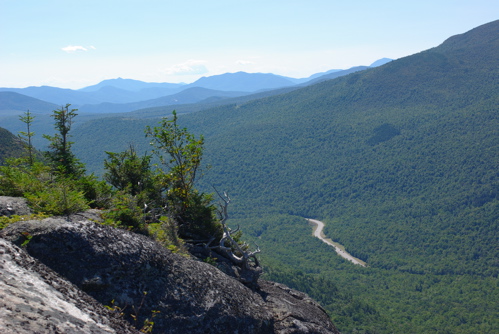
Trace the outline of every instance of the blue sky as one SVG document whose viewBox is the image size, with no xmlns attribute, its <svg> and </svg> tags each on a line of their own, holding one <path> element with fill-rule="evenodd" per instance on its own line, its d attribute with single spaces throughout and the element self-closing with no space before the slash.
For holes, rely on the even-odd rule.
<svg viewBox="0 0 499 334">
<path fill-rule="evenodd" d="M 0 0 L 0 87 L 21 87 L 47 85 L 75 89 L 98 83 L 103 80 L 120 77 L 152 82 L 192 82 L 201 77 L 236 71 L 271 73 L 298 78 L 333 69 L 345 69 L 359 65 L 367 65 L 383 57 L 396 59 L 436 46 L 452 35 L 463 33 L 475 27 L 499 19 L 499 0 L 421 0 L 417 1 L 383 0 L 373 1 L 337 0 L 182 0 L 97 0 Z"/>
</svg>

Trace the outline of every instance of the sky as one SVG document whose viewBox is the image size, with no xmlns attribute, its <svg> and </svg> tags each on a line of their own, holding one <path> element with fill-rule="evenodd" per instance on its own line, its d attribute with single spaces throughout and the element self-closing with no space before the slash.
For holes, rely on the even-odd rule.
<svg viewBox="0 0 499 334">
<path fill-rule="evenodd" d="M 499 18 L 499 0 L 424 0 L 412 1 L 390 0 L 210 0 L 42 0 L 0 0 L 0 87 L 18 88 L 43 85 L 76 89 L 96 84 L 103 80 L 121 77 L 149 82 L 191 83 L 203 76 L 210 76 L 231 72 L 270 73 L 297 78 L 304 78 L 316 73 L 334 69 L 347 69 L 354 66 L 368 65 L 381 58 L 398 59 L 437 46 L 450 36 L 462 33 Z"/>
</svg>

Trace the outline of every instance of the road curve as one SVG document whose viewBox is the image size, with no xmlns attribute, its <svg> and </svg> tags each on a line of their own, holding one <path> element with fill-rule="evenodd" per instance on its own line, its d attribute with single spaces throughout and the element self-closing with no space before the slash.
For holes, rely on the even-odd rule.
<svg viewBox="0 0 499 334">
<path fill-rule="evenodd" d="M 318 238 L 335 249 L 336 253 L 342 257 L 355 264 L 365 267 L 367 266 L 366 263 L 361 260 L 354 257 L 352 255 L 345 251 L 340 248 L 336 245 L 329 239 L 327 239 L 323 232 L 324 224 L 324 223 L 318 220 L 305 218 L 307 221 L 317 226 L 314 229 L 314 236 Z"/>
</svg>

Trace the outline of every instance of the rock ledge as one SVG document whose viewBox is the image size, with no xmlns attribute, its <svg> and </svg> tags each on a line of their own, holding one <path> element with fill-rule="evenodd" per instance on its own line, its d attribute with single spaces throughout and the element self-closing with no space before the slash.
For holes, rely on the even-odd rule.
<svg viewBox="0 0 499 334">
<path fill-rule="evenodd" d="M 305 294 L 276 283 L 261 280 L 258 289 L 253 290 L 209 264 L 172 253 L 147 237 L 122 230 L 100 225 L 87 219 L 88 215 L 80 215 L 69 218 L 54 218 L 17 222 L 0 231 L 0 236 L 18 245 L 24 241 L 27 234 L 31 237 L 25 248 L 29 254 L 56 272 L 82 291 L 70 293 L 76 296 L 75 305 L 86 293 L 103 305 L 111 305 L 112 301 L 125 311 L 126 317 L 132 324 L 131 315 L 137 315 L 139 327 L 155 311 L 160 311 L 154 319 L 153 333 L 339 333 L 322 308 Z M 82 326 L 92 326 L 104 332 L 112 332 L 113 327 L 103 320 L 86 323 L 76 316 L 74 321 Z M 10 264 L 4 266 L 2 270 L 13 271 Z M 10 258 L 4 250 L 2 261 Z M 30 267 L 23 266 L 21 270 L 30 271 Z M 2 285 L 7 276 L 2 273 Z M 7 249 L 3 240 L 1 247 Z M 71 312 L 66 312 L 71 317 L 75 317 Z M 100 322 L 108 327 L 99 327 Z M 38 331 L 45 334 L 51 331 Z"/>
</svg>

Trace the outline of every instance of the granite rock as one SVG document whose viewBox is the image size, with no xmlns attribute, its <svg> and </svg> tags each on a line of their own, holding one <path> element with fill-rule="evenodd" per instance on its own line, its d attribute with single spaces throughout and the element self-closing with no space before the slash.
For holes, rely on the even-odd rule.
<svg viewBox="0 0 499 334">
<path fill-rule="evenodd" d="M 0 216 L 24 215 L 28 215 L 32 212 L 29 207 L 25 198 L 13 197 L 4 196 L 0 196 Z"/>
<path fill-rule="evenodd" d="M 92 298 L 61 277 L 49 268 L 27 254 L 20 248 L 5 240 L 0 238 L 0 332 L 4 334 L 61 333 L 89 334 L 112 333 L 125 334 L 139 333 L 130 324 L 120 319 Z"/>
<path fill-rule="evenodd" d="M 306 295 L 276 283 L 262 281 L 256 289 L 251 289 L 211 265 L 198 260 L 173 253 L 145 236 L 98 224 L 88 219 L 88 214 L 66 218 L 48 218 L 43 220 L 23 221 L 11 225 L 0 232 L 0 236 L 20 245 L 26 240 L 26 234 L 31 238 L 25 247 L 28 253 L 55 271 L 104 305 L 114 305 L 120 308 L 128 321 L 139 325 L 154 314 L 154 333 L 338 333 L 323 309 Z"/>
</svg>

